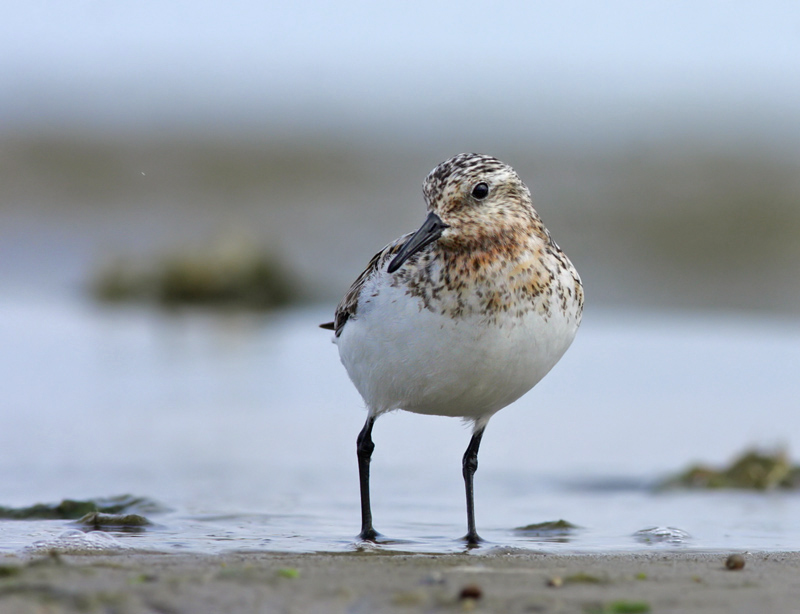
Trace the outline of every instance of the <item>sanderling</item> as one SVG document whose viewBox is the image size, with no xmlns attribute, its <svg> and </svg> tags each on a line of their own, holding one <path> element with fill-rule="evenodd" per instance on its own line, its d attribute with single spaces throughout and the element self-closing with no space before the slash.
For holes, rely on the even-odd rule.
<svg viewBox="0 0 800 614">
<path fill-rule="evenodd" d="M 357 439 L 362 519 L 360 539 L 375 541 L 379 535 L 373 527 L 369 491 L 369 465 L 374 446 L 371 435 L 375 420 L 380 414 L 397 409 L 423 414 L 459 417 L 473 422 L 473 434 L 462 460 L 467 502 L 467 544 L 472 547 L 480 541 L 474 521 L 473 480 L 481 438 L 491 416 L 526 393 L 550 371 L 571 344 L 581 321 L 584 291 L 575 268 L 550 235 L 533 207 L 529 190 L 512 168 L 490 155 L 460 154 L 438 165 L 426 178 L 422 186 L 429 216 L 417 231 L 400 237 L 375 255 L 338 305 L 334 321 L 320 326 L 335 331 L 334 339 L 347 372 L 368 406 L 368 418 Z"/>
</svg>

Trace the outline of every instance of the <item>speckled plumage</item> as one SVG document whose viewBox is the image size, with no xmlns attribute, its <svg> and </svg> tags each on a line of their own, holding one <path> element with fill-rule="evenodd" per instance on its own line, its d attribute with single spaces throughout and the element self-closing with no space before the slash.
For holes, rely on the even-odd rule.
<svg viewBox="0 0 800 614">
<path fill-rule="evenodd" d="M 479 154 L 460 154 L 438 165 L 424 180 L 423 191 L 429 215 L 421 230 L 396 239 L 376 254 L 343 298 L 330 325 L 344 366 L 366 403 L 370 416 L 361 437 L 370 435 L 374 417 L 392 409 L 465 418 L 475 423 L 472 451 L 477 468 L 477 449 L 483 429 L 492 415 L 527 392 L 554 366 L 572 342 L 581 320 L 584 292 L 575 268 L 550 235 L 532 205 L 530 191 L 511 167 L 493 157 Z M 370 515 L 369 530 L 362 526 L 362 536 L 372 534 Z M 471 506 L 471 473 L 467 496 Z M 473 525 L 470 534 L 477 539 Z"/>
<path fill-rule="evenodd" d="M 384 271 L 413 233 L 409 233 L 392 242 L 375 255 L 341 301 L 336 311 L 334 328 L 339 339 L 347 322 L 357 322 L 360 310 L 368 309 L 388 288 L 399 289 L 418 307 L 455 320 L 471 320 L 475 325 L 501 328 L 519 325 L 524 315 L 533 310 L 542 317 L 544 327 L 555 311 L 578 327 L 582 315 L 583 291 L 579 276 L 569 260 L 552 238 L 533 207 L 529 190 L 512 168 L 493 157 L 479 154 L 461 154 L 437 166 L 424 181 L 423 191 L 428 211 L 434 211 L 450 226 L 439 239 L 412 256 L 391 276 Z M 476 201 L 468 194 L 473 185 L 491 177 L 490 195 L 482 201 Z"/>
</svg>

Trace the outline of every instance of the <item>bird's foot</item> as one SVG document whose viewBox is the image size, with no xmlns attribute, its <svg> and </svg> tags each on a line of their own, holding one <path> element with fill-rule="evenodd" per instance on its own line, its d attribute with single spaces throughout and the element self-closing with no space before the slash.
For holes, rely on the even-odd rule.
<svg viewBox="0 0 800 614">
<path fill-rule="evenodd" d="M 359 540 L 375 543 L 377 543 L 380 537 L 382 537 L 372 526 L 363 529 L 358 536 Z"/>
<path fill-rule="evenodd" d="M 462 541 L 466 542 L 466 545 L 468 549 L 478 548 L 484 541 L 476 532 L 471 532 L 462 538 Z"/>
</svg>

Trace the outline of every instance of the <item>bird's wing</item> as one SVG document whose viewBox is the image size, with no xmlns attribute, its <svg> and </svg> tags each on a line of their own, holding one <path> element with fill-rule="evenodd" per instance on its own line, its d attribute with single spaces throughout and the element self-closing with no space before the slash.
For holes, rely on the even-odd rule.
<svg viewBox="0 0 800 614">
<path fill-rule="evenodd" d="M 335 330 L 335 336 L 339 336 L 348 320 L 356 315 L 360 293 L 366 282 L 386 266 L 387 262 L 395 256 L 413 233 L 408 233 L 389 244 L 373 256 L 364 270 L 354 282 L 337 307 L 334 321 L 319 325 L 323 329 Z"/>
</svg>

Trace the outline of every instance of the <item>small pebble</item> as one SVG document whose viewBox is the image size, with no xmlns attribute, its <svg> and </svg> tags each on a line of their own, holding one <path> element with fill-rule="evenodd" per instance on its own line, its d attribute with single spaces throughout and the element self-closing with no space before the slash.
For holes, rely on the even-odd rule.
<svg viewBox="0 0 800 614">
<path fill-rule="evenodd" d="M 459 595 L 460 600 L 470 599 L 477 600 L 481 599 L 482 595 L 482 590 L 479 586 L 474 584 L 470 584 L 463 587 Z"/>
<path fill-rule="evenodd" d="M 730 570 L 740 570 L 744 568 L 745 564 L 745 560 L 743 556 L 739 554 L 731 554 L 727 559 L 725 563 L 726 568 Z"/>
</svg>

